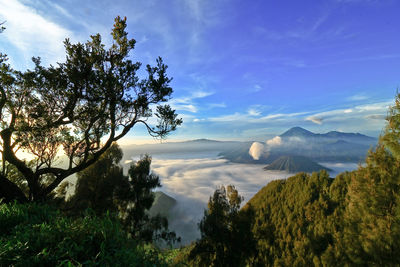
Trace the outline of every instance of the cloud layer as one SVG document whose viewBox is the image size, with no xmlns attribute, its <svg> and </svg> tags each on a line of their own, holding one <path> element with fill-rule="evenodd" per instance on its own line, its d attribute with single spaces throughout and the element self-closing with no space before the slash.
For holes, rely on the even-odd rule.
<svg viewBox="0 0 400 267">
<path fill-rule="evenodd" d="M 216 189 L 222 185 L 235 185 L 239 192 L 244 198 L 245 203 L 264 186 L 269 182 L 276 179 L 282 179 L 291 175 L 287 173 L 275 171 L 263 171 L 262 165 L 250 164 L 237 164 L 231 163 L 226 160 L 217 158 L 214 153 L 197 155 L 189 154 L 184 154 L 169 156 L 160 156 L 154 155 L 152 163 L 152 171 L 160 176 L 162 187 L 159 189 L 177 200 L 177 205 L 172 212 L 173 213 L 170 219 L 170 228 L 183 238 L 184 245 L 200 236 L 197 228 L 197 224 L 203 216 L 203 212 L 210 197 Z"/>
</svg>

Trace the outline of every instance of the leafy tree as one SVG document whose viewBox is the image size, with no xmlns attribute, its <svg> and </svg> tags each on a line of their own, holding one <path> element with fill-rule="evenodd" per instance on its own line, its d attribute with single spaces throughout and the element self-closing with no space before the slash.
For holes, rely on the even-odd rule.
<svg viewBox="0 0 400 267">
<path fill-rule="evenodd" d="M 147 78 L 140 80 L 137 74 L 141 64 L 130 61 L 129 56 L 135 45 L 135 39 L 129 39 L 126 30 L 126 18 L 117 17 L 112 31 L 113 43 L 107 50 L 99 34 L 91 36 L 91 40 L 84 43 L 71 44 L 68 38 L 65 42 L 66 61 L 55 66 L 43 67 L 39 58 L 32 58 L 36 68 L 23 72 L 14 71 L 5 63 L 5 56 L 0 57 L 0 134 L 1 140 L 0 144 L 3 160 L 15 166 L 27 182 L 29 190 L 28 199 L 32 201 L 44 200 L 67 177 L 85 169 L 97 161 L 114 142 L 122 138 L 137 124 L 143 124 L 151 136 L 163 138 L 183 122 L 168 105 L 161 105 L 168 100 L 173 91 L 169 84 L 171 80 L 166 74 L 167 67 L 159 57 L 155 67 L 147 66 Z M 16 154 L 18 150 L 26 151 L 35 157 L 31 165 Z M 67 161 L 66 168 L 61 168 L 56 156 L 61 152 L 65 153 L 63 159 Z M 150 126 L 148 119 L 154 115 L 159 123 L 155 126 Z"/>
<path fill-rule="evenodd" d="M 160 181 L 158 176 L 151 172 L 150 167 L 152 158 L 146 155 L 138 161 L 130 166 L 128 173 L 129 175 L 129 179 L 125 179 L 122 184 L 118 187 L 115 200 L 122 218 L 123 224 L 132 236 L 141 240 L 148 241 L 163 239 L 169 243 L 178 241 L 181 239 L 176 237 L 176 233 L 168 231 L 168 220 L 164 217 L 157 215 L 153 217 L 150 217 L 147 212 L 151 207 L 154 201 L 154 194 L 152 190 L 161 186 Z"/>
<path fill-rule="evenodd" d="M 242 266 L 247 257 L 254 251 L 254 241 L 252 237 L 251 228 L 252 218 L 251 207 L 240 213 L 240 205 L 243 200 L 234 186 L 231 185 L 226 188 L 222 186 L 215 191 L 208 204 L 208 209 L 204 211 L 204 216 L 199 225 L 201 233 L 201 239 L 197 241 L 190 252 L 189 257 L 197 266 Z"/>
<path fill-rule="evenodd" d="M 0 178 L 0 200 L 7 203 L 16 200 L 23 202 L 27 201 L 25 194 L 21 190 L 15 182 L 16 179 L 18 184 L 24 186 L 24 184 L 20 180 L 18 175 L 16 178 L 15 174 L 18 174 L 18 171 L 3 160 L 0 161 L 1 165 Z M 10 65 L 6 64 L 7 59 L 7 55 L 0 52 L 0 82 L 0 89 L 2 83 L 6 86 L 10 86 L 13 82 L 13 78 L 9 74 L 11 71 Z M 0 103 L 0 112 L 2 112 L 2 108 L 6 103 L 6 99 L 4 94 L 1 94 Z M 2 33 L 5 27 L 1 26 L 5 23 L 3 21 L 0 25 L 0 33 Z M 0 121 L 4 115 L 1 114 L 0 113 Z M 11 181 L 10 179 L 9 175 L 11 176 Z"/>
<path fill-rule="evenodd" d="M 158 176 L 150 172 L 151 159 L 149 156 L 145 156 L 135 163 L 131 165 L 128 172 L 129 176 L 123 175 L 123 169 L 119 164 L 123 156 L 122 151 L 115 142 L 99 159 L 98 161 L 83 171 L 78 173 L 77 181 L 74 194 L 65 204 L 65 210 L 73 214 L 82 214 L 89 208 L 99 215 L 109 212 L 119 213 L 119 216 L 124 227 L 135 239 L 147 242 L 161 239 L 167 242 L 174 242 L 178 240 L 174 232 L 168 232 L 168 221 L 165 217 L 159 216 L 149 217 L 147 212 L 152 206 L 154 199 L 153 189 L 161 186 Z"/>
<path fill-rule="evenodd" d="M 97 162 L 77 174 L 77 179 L 74 193 L 66 204 L 66 210 L 67 210 L 73 213 L 81 213 L 90 207 L 97 215 L 105 214 L 107 211 L 114 212 L 118 210 L 115 203 L 116 192 L 124 183 L 129 178 L 123 174 L 123 169 L 119 164 L 123 156 L 122 151 L 115 142 L 99 159 Z"/>
<path fill-rule="evenodd" d="M 390 108 L 389 114 L 387 118 L 387 124 L 383 133 L 375 150 L 369 152 L 365 167 L 360 166 L 357 172 L 353 175 L 351 183 L 349 187 L 349 203 L 347 208 L 346 217 L 348 227 L 346 230 L 346 239 L 349 256 L 354 263 L 367 265 L 396 266 L 400 265 L 400 256 L 398 252 L 400 248 L 400 143 L 400 95 L 397 95 L 394 106 Z"/>
</svg>

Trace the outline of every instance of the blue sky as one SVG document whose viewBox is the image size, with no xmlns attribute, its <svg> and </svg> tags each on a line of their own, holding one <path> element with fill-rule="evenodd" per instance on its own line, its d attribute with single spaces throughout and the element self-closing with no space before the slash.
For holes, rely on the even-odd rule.
<svg viewBox="0 0 400 267">
<path fill-rule="evenodd" d="M 183 118 L 184 123 L 168 140 L 207 138 L 226 140 L 265 140 L 294 126 L 300 126 L 315 132 L 326 132 L 332 130 L 362 133 L 377 136 L 384 125 L 384 118 L 400 84 L 400 23 L 398 16 L 400 9 L 400 0 L 344 0 L 294 1 L 186 0 L 129 0 L 99 1 L 68 0 L 60 1 L 38 0 L 0 0 L 0 21 L 5 21 L 6 30 L 0 36 L 0 51 L 7 53 L 13 67 L 21 70 L 32 66 L 29 59 L 33 56 L 41 56 L 45 65 L 63 61 L 64 53 L 62 41 L 68 37 L 74 42 L 85 42 L 90 34 L 101 33 L 105 42 L 110 42 L 110 30 L 117 15 L 127 16 L 128 33 L 138 41 L 131 58 L 145 63 L 153 64 L 157 56 L 161 56 L 169 67 L 168 74 L 174 78 L 172 84 L 174 92 L 171 104 Z M 125 138 L 125 142 L 142 141 L 151 141 L 141 128 L 136 128 Z"/>
</svg>

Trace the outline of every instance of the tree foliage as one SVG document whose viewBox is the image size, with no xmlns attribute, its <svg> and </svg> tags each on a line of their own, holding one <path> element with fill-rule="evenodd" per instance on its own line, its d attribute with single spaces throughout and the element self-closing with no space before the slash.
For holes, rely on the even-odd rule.
<svg viewBox="0 0 400 267">
<path fill-rule="evenodd" d="M 154 189 L 161 186 L 159 177 L 151 172 L 150 168 L 151 164 L 151 157 L 145 156 L 130 166 L 127 176 L 123 174 L 123 169 L 119 164 L 123 156 L 122 151 L 115 142 L 99 159 L 98 161 L 83 171 L 77 174 L 77 180 L 75 188 L 75 193 L 66 201 L 64 209 L 73 214 L 83 214 L 88 208 L 92 210 L 98 215 L 103 215 L 109 212 L 117 213 L 124 228 L 134 239 L 150 242 L 162 239 L 168 243 L 178 241 L 174 232 L 168 231 L 168 221 L 165 217 L 159 216 L 149 217 L 148 212 L 154 201 Z"/>
<path fill-rule="evenodd" d="M 143 246 L 127 236 L 117 218 L 111 214 L 100 217 L 87 213 L 81 217 L 73 218 L 65 216 L 58 210 L 51 206 L 33 203 L 23 204 L 14 203 L 6 204 L 0 203 L 0 266 L 168 266 L 166 259 L 162 257 L 160 252 L 149 246 Z"/>
<path fill-rule="evenodd" d="M 366 162 L 366 166 L 360 167 L 353 177 L 349 189 L 349 204 L 347 208 L 346 218 L 348 226 L 346 233 L 346 240 L 348 243 L 348 253 L 351 259 L 357 264 L 372 265 L 398 266 L 400 263 L 400 256 L 398 252 L 400 249 L 400 95 L 398 94 L 395 100 L 395 105 L 390 108 L 385 129 L 377 147 L 374 151 L 370 151 Z"/>
<path fill-rule="evenodd" d="M 67 39 L 64 44 L 66 51 L 66 61 L 55 66 L 43 67 L 39 58 L 32 58 L 36 68 L 25 72 L 13 71 L 5 62 L 5 56 L 0 57 L 0 82 L 0 131 L 2 156 L 3 160 L 15 166 L 28 182 L 30 200 L 41 200 L 46 198 L 66 177 L 83 170 L 98 160 L 103 153 L 116 141 L 122 138 L 137 124 L 143 124 L 151 136 L 163 138 L 182 122 L 169 105 L 163 105 L 170 97 L 173 91 L 169 84 L 171 80 L 166 74 L 167 67 L 159 57 L 155 66 L 146 65 L 147 78 L 139 79 L 137 72 L 142 64 L 130 61 L 129 56 L 135 45 L 135 39 L 129 39 L 126 30 L 126 18 L 117 17 L 111 34 L 113 39 L 112 45 L 106 50 L 99 34 L 91 36 L 91 40 L 84 43 L 73 44 Z M 15 153 L 19 150 L 27 152 L 35 157 L 31 166 Z M 67 160 L 66 168 L 60 168 L 56 157 L 61 150 L 64 154 L 63 160 Z M 154 115 L 158 122 L 157 126 L 151 126 L 147 120 Z"/>
<path fill-rule="evenodd" d="M 240 205 L 243 200 L 234 186 L 230 185 L 226 187 L 222 186 L 215 191 L 208 204 L 208 209 L 204 211 L 204 216 L 199 224 L 199 228 L 201 233 L 201 239 L 196 242 L 189 254 L 189 258 L 198 266 L 241 266 L 246 258 L 254 251 L 254 244 L 251 229 L 251 208 L 240 212 Z"/>
<path fill-rule="evenodd" d="M 77 174 L 77 178 L 74 192 L 68 200 L 66 204 L 66 209 L 73 213 L 82 213 L 88 208 L 94 211 L 98 215 L 104 214 L 107 212 L 116 212 L 118 209 L 115 202 L 116 192 L 123 184 L 128 177 L 123 174 L 123 169 L 119 164 L 123 156 L 122 151 L 118 145 L 115 142 L 95 163 Z M 65 186 L 70 186 L 69 184 Z"/>
</svg>

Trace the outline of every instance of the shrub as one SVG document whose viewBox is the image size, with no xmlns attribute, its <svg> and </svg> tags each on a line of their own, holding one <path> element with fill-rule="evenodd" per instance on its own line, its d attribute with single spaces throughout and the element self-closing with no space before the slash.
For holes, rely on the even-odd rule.
<svg viewBox="0 0 400 267">
<path fill-rule="evenodd" d="M 154 248 L 145 247 L 137 244 L 135 240 L 129 239 L 115 216 L 110 214 L 100 217 L 95 216 L 93 212 L 87 212 L 83 217 L 73 218 L 67 217 L 51 206 L 39 204 L 0 204 L 0 258 L 0 266 L 163 266 L 167 265 L 160 253 Z"/>
</svg>

